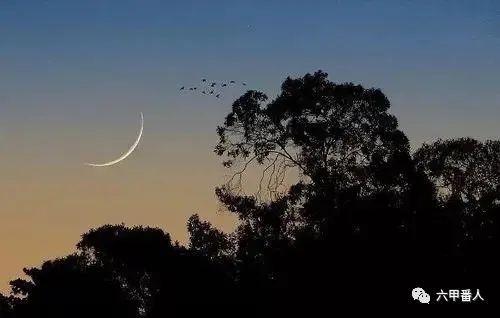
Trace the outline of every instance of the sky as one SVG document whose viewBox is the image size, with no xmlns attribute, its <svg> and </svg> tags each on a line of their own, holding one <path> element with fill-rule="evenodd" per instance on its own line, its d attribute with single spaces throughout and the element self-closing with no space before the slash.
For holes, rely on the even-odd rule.
<svg viewBox="0 0 500 318">
<path fill-rule="evenodd" d="M 230 109 L 232 101 L 245 91 L 239 86 L 229 90 L 219 99 L 179 91 L 180 86 L 195 86 L 203 78 L 219 81 L 232 79 L 248 83 L 247 88 L 260 90 L 272 97 L 277 95 L 282 80 L 288 76 L 300 76 L 320 69 L 326 71 L 334 82 L 353 82 L 382 89 L 392 102 L 391 112 L 399 118 L 401 128 L 410 138 L 413 148 L 436 139 L 469 136 L 480 139 L 499 139 L 500 132 L 500 2 L 492 0 L 375 1 L 371 0 L 288 1 L 96 0 L 0 0 L 0 291 L 8 291 L 8 281 L 21 276 L 23 267 L 38 266 L 45 260 L 71 253 L 81 234 L 93 227 L 109 223 L 159 226 L 183 243 L 187 240 L 185 225 L 188 217 L 195 212 L 227 231 L 234 227 L 234 218 L 220 211 L 213 189 L 227 180 L 228 173 L 212 150 L 217 141 L 216 129 Z M 144 134 L 138 149 L 119 165 L 100 169 L 84 166 L 84 162 L 103 162 L 116 158 L 130 146 L 139 130 L 140 112 L 144 112 Z"/>
</svg>

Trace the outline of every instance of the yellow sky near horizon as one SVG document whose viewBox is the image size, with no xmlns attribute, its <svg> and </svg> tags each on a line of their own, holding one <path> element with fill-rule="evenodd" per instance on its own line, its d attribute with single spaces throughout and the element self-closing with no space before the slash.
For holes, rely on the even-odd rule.
<svg viewBox="0 0 500 318">
<path fill-rule="evenodd" d="M 42 261 L 66 255 L 73 252 L 81 234 L 94 227 L 107 224 L 147 225 L 161 228 L 170 233 L 174 239 L 183 242 L 187 241 L 186 224 L 189 215 L 199 213 L 201 217 L 210 219 L 216 226 L 229 230 L 234 226 L 234 217 L 221 213 L 214 192 L 215 187 L 223 183 L 226 172 L 221 166 L 219 158 L 212 151 L 216 138 L 215 133 L 210 136 L 195 134 L 181 134 L 173 136 L 165 136 L 152 128 L 155 120 L 146 118 L 144 136 L 136 151 L 127 159 L 115 166 L 103 168 L 94 168 L 83 165 L 85 161 L 98 161 L 115 158 L 130 146 L 137 131 L 139 121 L 135 118 L 128 119 L 123 123 L 114 124 L 102 131 L 91 125 L 73 123 L 71 129 L 64 124 L 57 124 L 37 130 L 34 126 L 29 132 L 23 131 L 23 127 L 2 126 L 2 136 L 4 140 L 15 139 L 18 143 L 1 143 L 2 163 L 0 167 L 0 197 L 2 217 L 0 224 L 0 248 L 2 255 L 0 262 L 0 292 L 8 292 L 8 281 L 22 275 L 22 267 L 39 266 Z"/>
</svg>

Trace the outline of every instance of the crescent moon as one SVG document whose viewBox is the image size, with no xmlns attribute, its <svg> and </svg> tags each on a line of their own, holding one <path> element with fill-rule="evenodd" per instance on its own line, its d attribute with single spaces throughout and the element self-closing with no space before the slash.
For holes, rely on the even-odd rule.
<svg viewBox="0 0 500 318">
<path fill-rule="evenodd" d="M 141 125 L 139 133 L 137 138 L 132 146 L 124 153 L 118 158 L 112 161 L 100 164 L 92 163 L 86 163 L 84 164 L 90 166 L 95 167 L 102 167 L 111 166 L 116 164 L 124 160 L 125 159 L 135 150 L 139 143 L 141 139 L 143 131 L 144 125 L 144 121 L 143 114 L 142 112 L 140 113 L 141 117 Z"/>
</svg>

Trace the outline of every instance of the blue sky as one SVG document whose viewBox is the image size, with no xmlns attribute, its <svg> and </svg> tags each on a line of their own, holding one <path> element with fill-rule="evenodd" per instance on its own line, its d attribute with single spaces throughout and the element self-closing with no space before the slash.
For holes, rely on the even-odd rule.
<svg viewBox="0 0 500 318">
<path fill-rule="evenodd" d="M 248 80 L 252 87 L 274 94 L 281 80 L 288 75 L 299 75 L 319 69 L 327 70 L 334 81 L 352 81 L 382 88 L 393 101 L 395 112 L 411 126 L 411 118 L 443 118 L 484 113 L 485 122 L 480 126 L 488 125 L 492 115 L 498 120 L 500 53 L 500 3 L 492 1 L 236 1 L 91 0 L 79 1 L 57 0 L 0 0 L 0 101 L 2 116 L 15 116 L 19 120 L 32 116 L 61 116 L 69 120 L 99 112 L 103 116 L 109 111 L 120 118 L 139 103 L 160 115 L 178 114 L 199 106 L 200 100 L 179 99 L 178 84 L 195 82 L 202 76 L 219 79 L 234 78 Z M 208 105 L 214 120 L 207 122 L 207 128 L 226 112 L 229 99 L 224 106 Z M 414 139 L 427 139 L 425 124 L 422 130 L 412 126 L 407 128 Z M 493 130 L 477 127 L 478 133 L 470 129 L 469 134 L 481 135 L 482 131 L 490 137 Z M 444 136 L 458 132 L 435 128 L 434 132 Z M 481 122 L 480 117 L 473 120 L 474 126 Z"/>
</svg>

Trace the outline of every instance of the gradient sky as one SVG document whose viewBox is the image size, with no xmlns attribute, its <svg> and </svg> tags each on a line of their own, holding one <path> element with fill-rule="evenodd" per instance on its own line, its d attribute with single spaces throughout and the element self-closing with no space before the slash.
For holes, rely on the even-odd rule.
<svg viewBox="0 0 500 318">
<path fill-rule="evenodd" d="M 406 1 L 290 1 L 64 0 L 0 0 L 0 290 L 6 291 L 8 281 L 19 276 L 23 267 L 39 265 L 43 260 L 71 253 L 81 234 L 90 228 L 107 223 L 145 224 L 162 227 L 180 241 L 186 241 L 185 223 L 189 215 L 196 212 L 224 229 L 230 229 L 233 222 L 230 216 L 219 213 L 213 189 L 224 181 L 226 173 L 212 150 L 217 140 L 215 129 L 229 110 L 230 104 L 243 90 L 236 88 L 219 100 L 178 92 L 179 86 L 197 84 L 201 78 L 246 81 L 249 88 L 261 90 L 274 97 L 286 75 L 297 76 L 320 69 L 328 72 L 333 81 L 349 81 L 382 88 L 392 102 L 392 112 L 399 117 L 401 126 L 416 146 L 439 137 L 467 136 L 498 139 L 500 134 L 500 4 L 496 1 Z M 107 169 L 90 168 L 82 164 L 88 161 L 101 162 L 115 158 L 129 147 L 137 134 L 141 110 L 145 118 L 144 137 L 136 152 L 121 164 Z"/>
</svg>

